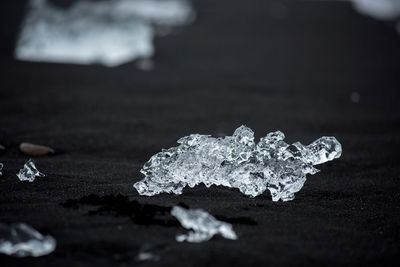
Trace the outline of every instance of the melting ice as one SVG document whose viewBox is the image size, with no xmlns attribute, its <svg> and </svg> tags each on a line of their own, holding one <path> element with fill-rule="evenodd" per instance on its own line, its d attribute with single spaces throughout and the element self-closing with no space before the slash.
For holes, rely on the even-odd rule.
<svg viewBox="0 0 400 267">
<path fill-rule="evenodd" d="M 306 174 L 314 174 L 318 172 L 314 166 L 340 157 L 342 152 L 341 144 L 333 137 L 321 137 L 309 145 L 305 146 L 299 142 L 290 145 L 283 141 L 285 137 L 283 133 L 279 131 L 269 133 L 256 144 L 254 140 L 254 132 L 246 126 L 241 126 L 230 136 L 215 138 L 208 135 L 193 134 L 182 138 L 178 140 L 179 146 L 165 149 L 151 157 L 141 170 L 145 178 L 133 185 L 141 195 L 152 196 L 163 192 L 168 193 L 181 194 L 185 186 L 193 187 L 201 183 L 209 187 L 213 185 L 222 185 L 227 187 L 238 188 L 243 194 L 253 197 L 260 195 L 267 189 L 270 191 L 273 201 L 286 201 L 294 199 L 294 194 L 302 188 L 306 180 Z"/>
<path fill-rule="evenodd" d="M 24 223 L 19 223 L 8 225 L 0 222 L 0 253 L 2 253 L 13 256 L 20 257 L 32 256 L 35 257 L 46 255 L 54 251 L 56 246 L 56 242 L 54 238 L 50 236 L 44 236 L 30 226 Z"/>
<path fill-rule="evenodd" d="M 20 60 L 46 62 L 85 64 L 99 63 L 110 67 L 115 66 L 140 58 L 149 58 L 154 54 L 153 37 L 157 34 L 163 34 L 168 33 L 170 28 L 185 25 L 193 21 L 194 17 L 194 11 L 187 0 L 125 0 L 103 1 L 90 1 L 80 0 L 67 9 L 62 9 L 52 5 L 45 0 L 30 0 L 30 7 L 24 22 L 15 51 L 16 58 Z"/>
<path fill-rule="evenodd" d="M 34 181 L 36 177 L 44 177 L 45 175 L 37 170 L 37 169 L 33 160 L 31 159 L 24 164 L 24 168 L 19 170 L 18 174 L 17 172 L 17 177 L 22 181 L 27 181 L 32 182 Z"/>
<path fill-rule="evenodd" d="M 213 216 L 206 212 L 200 209 L 186 209 L 175 205 L 171 211 L 171 215 L 177 218 L 181 224 L 184 228 L 194 230 L 187 234 L 179 235 L 175 238 L 179 243 L 184 241 L 196 243 L 206 241 L 212 238 L 214 235 L 219 234 L 228 239 L 237 240 L 237 235 L 233 230 L 231 224 L 217 220 Z"/>
</svg>

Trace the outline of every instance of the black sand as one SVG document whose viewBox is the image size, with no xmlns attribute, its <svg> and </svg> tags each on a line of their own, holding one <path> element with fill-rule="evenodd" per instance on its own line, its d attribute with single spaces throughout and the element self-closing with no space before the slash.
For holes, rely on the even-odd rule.
<svg viewBox="0 0 400 267">
<path fill-rule="evenodd" d="M 83 66 L 18 62 L 13 60 L 12 51 L 23 10 L 24 2 L 14 1 L 2 11 L 0 98 L 0 143 L 8 149 L 0 155 L 0 161 L 5 165 L 0 182 L 0 222 L 27 222 L 42 232 L 53 235 L 58 241 L 57 251 L 45 257 L 18 259 L 0 254 L 0 266 L 215 266 L 317 266 L 336 265 L 359 266 L 396 266 L 400 259 L 400 205 L 399 180 L 400 110 L 399 106 L 400 68 L 400 39 L 391 23 L 380 22 L 357 14 L 348 3 L 287 2 L 286 18 L 272 18 L 269 14 L 271 7 L 264 1 L 219 1 L 199 0 L 194 3 L 199 15 L 195 23 L 178 34 L 156 40 L 155 70 L 149 73 L 137 70 L 134 63 L 111 69 L 99 66 Z M 162 195 L 150 198 L 139 196 L 131 185 L 141 178 L 139 171 L 144 162 L 162 148 L 173 146 L 179 137 L 193 133 L 220 135 L 231 134 L 240 124 L 246 124 L 255 131 L 257 138 L 277 129 L 284 131 L 289 142 L 299 141 L 308 143 L 323 135 L 333 135 L 344 145 L 341 159 L 320 166 L 321 172 L 310 177 L 294 201 L 273 203 L 268 192 L 252 200 L 233 189 L 218 187 L 207 189 L 203 186 L 185 191 L 182 196 Z M 179 203 L 194 208 L 201 208 L 232 222 L 239 237 L 237 242 L 217 237 L 202 244 L 177 243 L 174 238 L 177 233 L 185 231 L 168 214 L 168 208 Z M 37 168 L 47 175 L 31 183 L 21 183 L 15 175 L 28 158 L 17 150 L 20 142 L 29 142 L 52 146 L 60 152 L 56 155 L 36 158 Z M 136 254 L 143 249 L 152 251 L 161 257 L 159 262 L 136 262 Z M 359 103 L 352 102 L 350 96 L 354 91 L 360 95 Z"/>
</svg>

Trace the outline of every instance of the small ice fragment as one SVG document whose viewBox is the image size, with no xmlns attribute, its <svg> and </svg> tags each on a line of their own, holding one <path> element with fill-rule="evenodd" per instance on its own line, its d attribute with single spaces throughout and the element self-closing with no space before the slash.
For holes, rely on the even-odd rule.
<svg viewBox="0 0 400 267">
<path fill-rule="evenodd" d="M 161 250 L 163 246 L 164 245 L 156 245 L 144 244 L 140 249 L 138 253 L 135 258 L 136 263 L 137 262 L 148 261 L 157 261 L 161 258 L 159 257 L 161 256 L 157 255 Z"/>
<path fill-rule="evenodd" d="M 36 257 L 46 255 L 54 251 L 56 246 L 56 241 L 53 237 L 49 236 L 44 236 L 30 226 L 24 223 L 19 223 L 8 225 L 0 222 L 0 252 L 9 255 L 19 257 L 24 257 L 31 256 Z"/>
<path fill-rule="evenodd" d="M 140 195 L 151 196 L 162 193 L 168 193 L 181 194 L 185 186 L 193 187 L 201 183 L 208 187 L 212 185 L 220 185 L 233 188 L 238 188 L 242 193 L 251 197 L 255 197 L 263 193 L 267 188 L 270 192 L 273 201 L 286 201 L 294 199 L 294 194 L 302 188 L 306 180 L 306 174 L 314 174 L 319 171 L 313 166 L 341 157 L 342 147 L 335 137 L 322 137 L 307 146 L 297 142 L 290 146 L 284 141 L 285 135 L 279 131 L 273 132 L 260 139 L 258 143 L 254 143 L 254 132 L 246 126 L 241 126 L 230 136 L 215 138 L 205 135 L 194 134 L 178 139 L 179 146 L 166 149 L 152 156 L 148 162 L 142 167 L 141 172 L 145 177 L 140 181 L 136 182 L 134 186 Z"/>
<path fill-rule="evenodd" d="M 21 152 L 22 152 L 28 155 L 35 156 L 43 156 L 49 154 L 53 154 L 55 153 L 54 149 L 51 148 L 47 146 L 39 145 L 30 143 L 22 142 L 19 147 Z"/>
<path fill-rule="evenodd" d="M 140 252 L 136 257 L 136 261 L 157 261 L 159 260 L 159 256 L 156 255 L 150 252 Z"/>
<path fill-rule="evenodd" d="M 0 164 L 0 176 L 2 176 L 2 170 L 4 165 L 1 163 Z"/>
<path fill-rule="evenodd" d="M 31 159 L 29 159 L 25 164 L 23 169 L 19 169 L 21 170 L 17 173 L 18 178 L 22 181 L 27 181 L 32 182 L 34 181 L 36 177 L 44 177 L 45 175 L 37 170 L 37 169 L 33 160 Z"/>
<path fill-rule="evenodd" d="M 200 209 L 186 209 L 175 205 L 171 211 L 171 214 L 178 219 L 183 227 L 187 229 L 193 229 L 188 234 L 184 234 L 176 236 L 176 239 L 179 243 L 184 241 L 196 243 L 207 241 L 211 239 L 214 235 L 219 234 L 228 239 L 236 240 L 237 236 L 233 229 L 231 224 L 217 220 L 213 216 L 206 212 Z"/>
<path fill-rule="evenodd" d="M 0 145 L 0 150 L 5 150 L 5 147 L 2 145 Z"/>
</svg>

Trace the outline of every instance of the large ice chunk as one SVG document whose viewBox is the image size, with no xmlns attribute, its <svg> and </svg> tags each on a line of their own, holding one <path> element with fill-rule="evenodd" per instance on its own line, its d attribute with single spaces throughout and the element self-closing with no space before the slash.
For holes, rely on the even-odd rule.
<svg viewBox="0 0 400 267">
<path fill-rule="evenodd" d="M 56 246 L 56 241 L 53 237 L 49 236 L 44 236 L 30 226 L 24 223 L 19 223 L 8 225 L 0 222 L 0 253 L 2 253 L 13 256 L 20 257 L 32 256 L 35 257 L 46 255 L 54 251 Z"/>
<path fill-rule="evenodd" d="M 235 130 L 234 135 L 221 138 L 214 138 L 207 135 L 192 134 L 178 140 L 179 146 L 165 149 L 151 157 L 141 170 L 141 173 L 145 175 L 144 179 L 134 184 L 139 194 L 149 196 L 165 192 L 170 193 L 181 194 L 185 186 L 193 187 L 198 184 L 203 183 L 208 187 L 212 185 L 220 185 L 237 188 L 244 194 L 253 197 L 262 194 L 267 188 L 271 193 L 273 201 L 281 200 L 286 201 L 294 199 L 294 194 L 300 190 L 306 180 L 306 175 L 318 172 L 313 166 L 341 157 L 342 145 L 333 137 L 321 137 L 306 147 L 299 142 L 290 145 L 283 141 L 285 137 L 283 133 L 279 131 L 270 133 L 264 137 L 256 144 L 254 140 L 254 134 L 252 130 L 244 125 Z"/>
<path fill-rule="evenodd" d="M 181 224 L 184 228 L 194 230 L 186 234 L 176 236 L 176 240 L 179 242 L 187 241 L 196 243 L 206 241 L 212 238 L 214 235 L 219 234 L 228 239 L 237 240 L 237 235 L 233 230 L 231 224 L 217 220 L 213 216 L 206 212 L 200 209 L 186 209 L 179 206 L 174 206 L 171 211 L 171 214 L 178 219 Z"/>
<path fill-rule="evenodd" d="M 18 174 L 17 172 L 17 177 L 22 181 L 27 181 L 32 182 L 34 181 L 36 177 L 44 177 L 45 175 L 37 170 L 37 169 L 33 160 L 31 159 L 24 164 L 24 168 L 19 170 Z"/>
<path fill-rule="evenodd" d="M 194 19 L 194 11 L 188 0 L 130 0 L 96 1 L 80 0 L 76 1 L 67 9 L 60 8 L 52 4 L 47 0 L 29 0 L 30 7 L 24 22 L 15 51 L 16 58 L 20 60 L 31 61 L 82 64 L 88 64 L 99 63 L 111 67 L 126 63 L 139 58 L 150 58 L 154 53 L 153 39 L 156 34 L 165 35 L 173 27 L 186 25 Z"/>
</svg>

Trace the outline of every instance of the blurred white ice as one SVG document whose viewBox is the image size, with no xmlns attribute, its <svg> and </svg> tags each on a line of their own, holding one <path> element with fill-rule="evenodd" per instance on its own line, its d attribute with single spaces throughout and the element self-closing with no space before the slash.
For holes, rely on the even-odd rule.
<svg viewBox="0 0 400 267">
<path fill-rule="evenodd" d="M 36 257 L 43 256 L 51 253 L 55 250 L 56 246 L 56 240 L 52 237 L 48 235 L 44 236 L 39 232 L 27 224 L 23 223 L 8 224 L 0 223 L 0 253 L 12 256 L 19 257 L 25 257 L 29 256 Z"/>
<path fill-rule="evenodd" d="M 154 55 L 153 37 L 159 33 L 158 27 L 164 31 L 173 27 L 186 25 L 193 21 L 195 14 L 193 8 L 187 0 L 106 0 L 95 2 L 81 0 L 76 2 L 68 9 L 59 8 L 44 0 L 30 0 L 29 7 L 15 50 L 15 57 L 20 60 L 44 62 L 87 64 L 99 63 L 110 67 L 117 66 L 136 59 L 150 58 Z"/>
<path fill-rule="evenodd" d="M 360 13 L 366 15 L 382 20 L 390 20 L 397 19 L 400 15 L 400 0 L 350 0 L 353 4 L 354 8 Z"/>
</svg>

